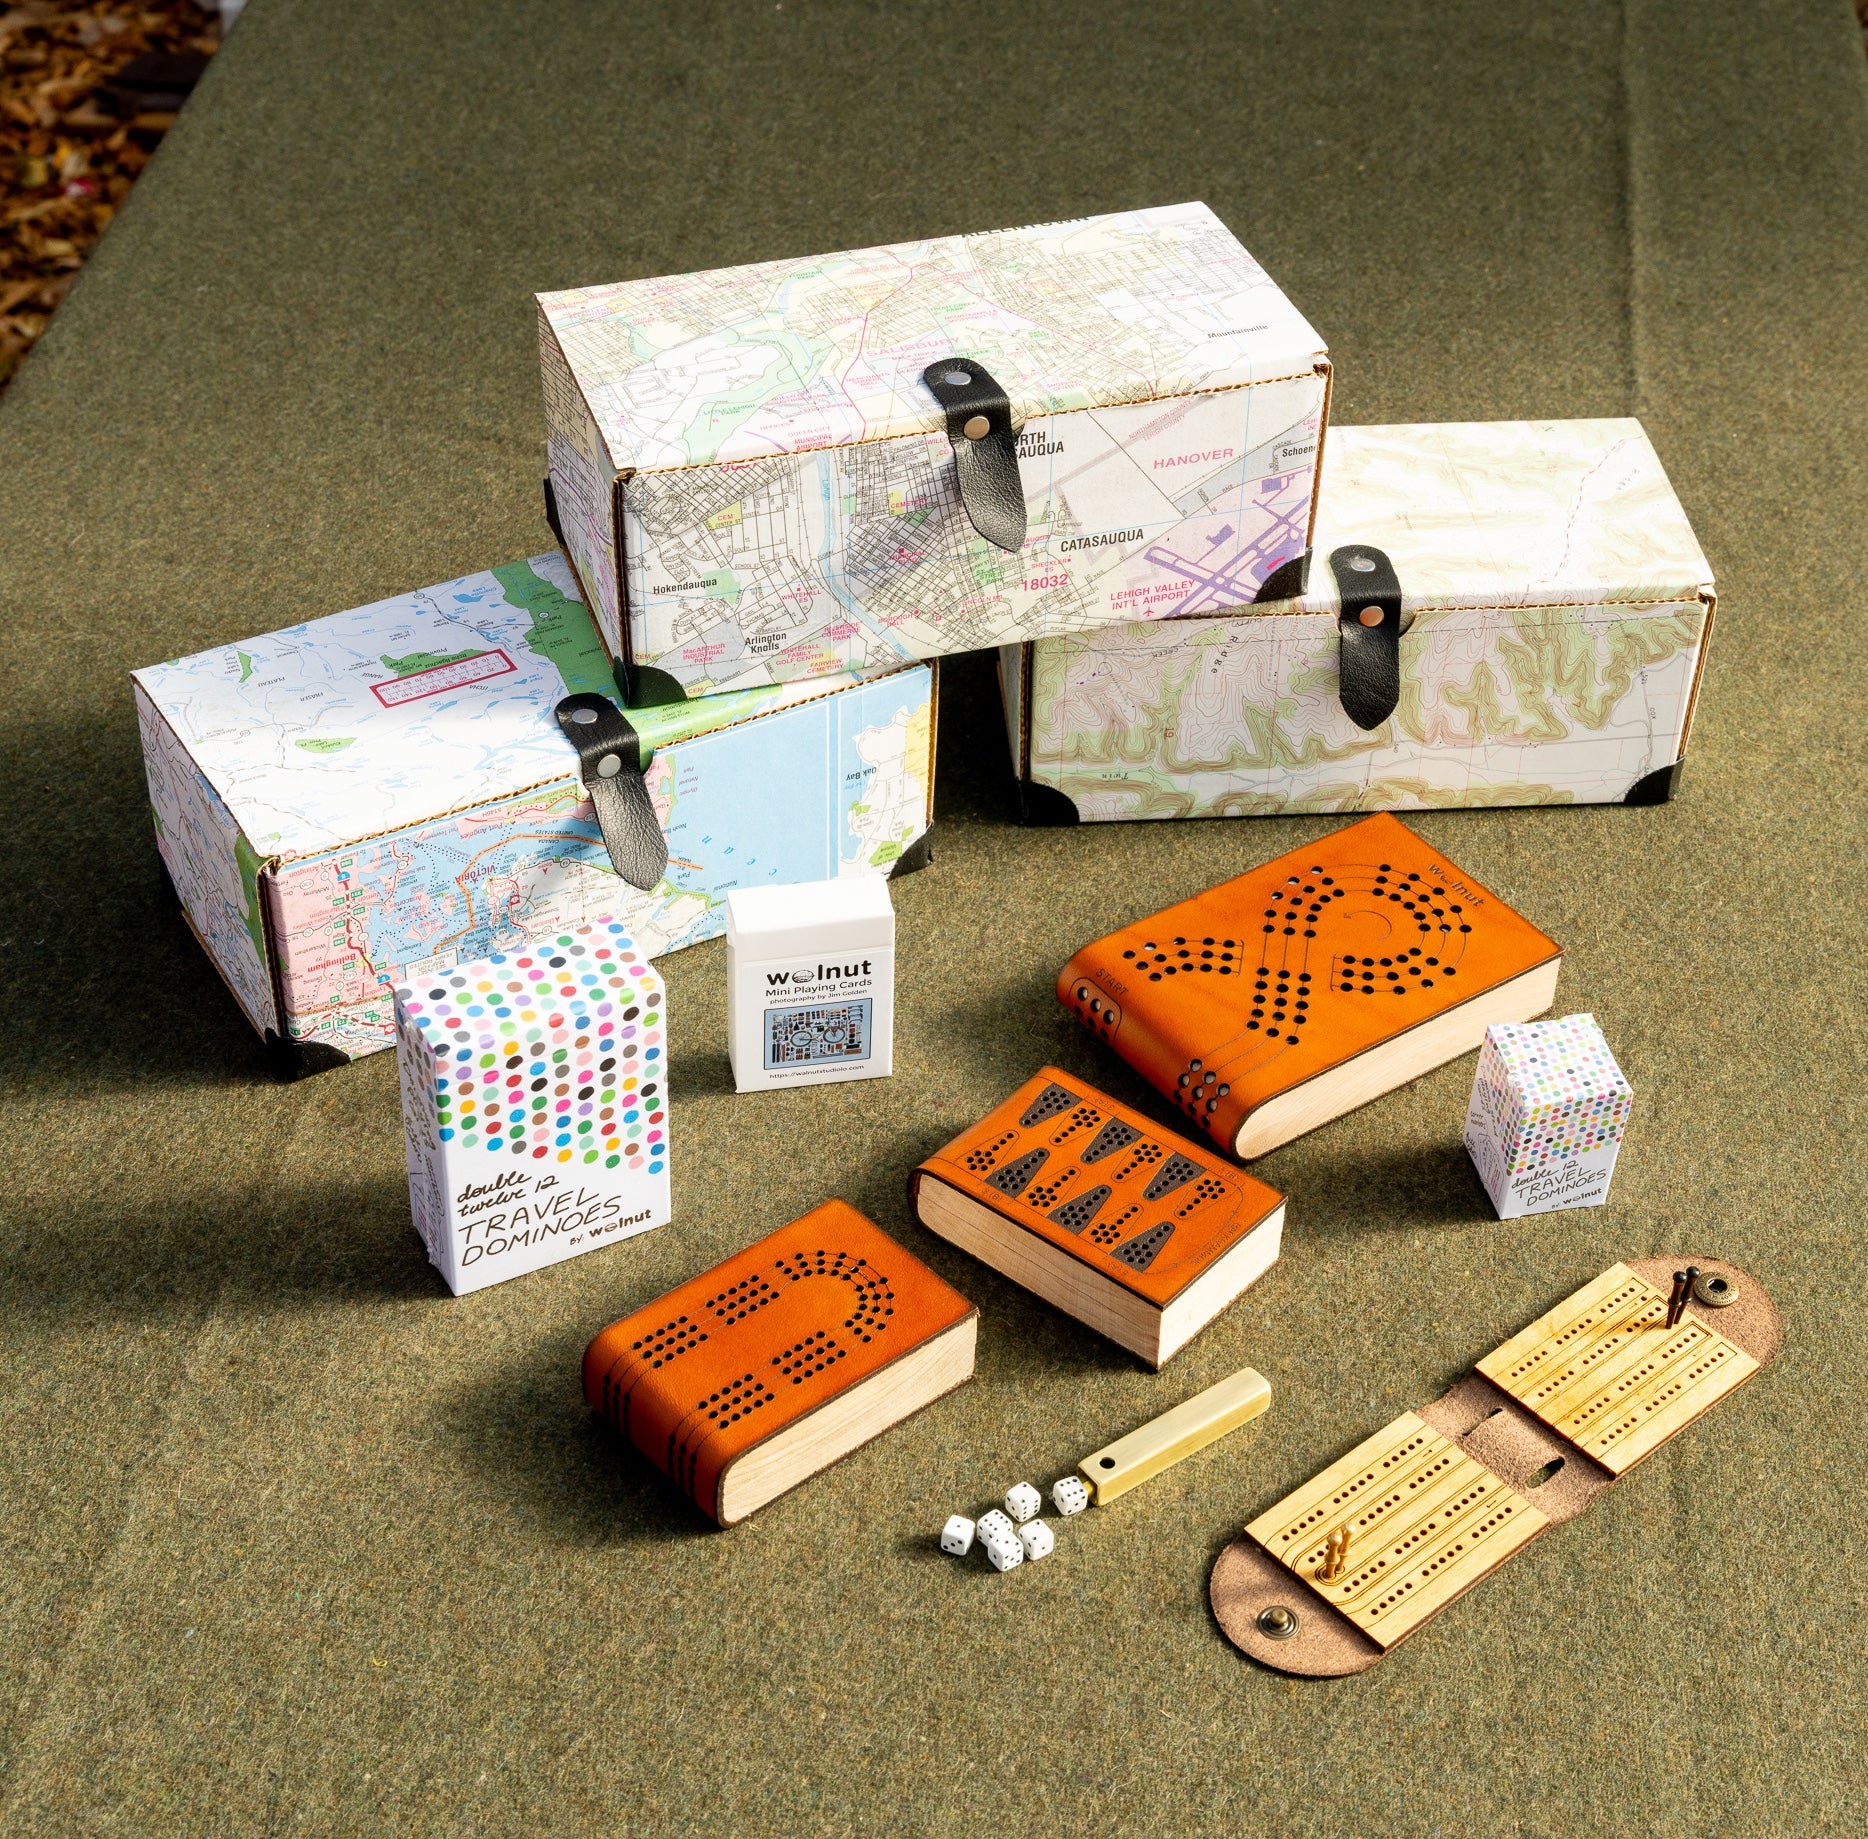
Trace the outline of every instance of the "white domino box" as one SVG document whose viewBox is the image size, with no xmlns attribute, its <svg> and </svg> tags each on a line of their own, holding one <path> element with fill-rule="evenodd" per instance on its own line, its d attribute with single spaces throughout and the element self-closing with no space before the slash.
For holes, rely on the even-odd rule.
<svg viewBox="0 0 1868 1839">
<path fill-rule="evenodd" d="M 818 883 L 730 891 L 727 900 L 729 1052 L 737 1090 L 741 1092 L 887 1076 L 892 1072 L 894 915 L 886 880 L 847 877 Z"/>
<path fill-rule="evenodd" d="M 403 985 L 395 990 L 398 1057 L 413 1218 L 431 1259 L 454 1294 L 464 1294 L 665 1224 L 671 1212 L 663 984 L 618 921 L 599 921 Z"/>
<path fill-rule="evenodd" d="M 1632 1092 L 1592 1015 L 1578 1014 L 1556 1020 L 1491 1026 L 1482 1047 L 1464 1131 L 1464 1142 L 1500 1218 L 1604 1204 L 1632 1104 Z"/>
</svg>

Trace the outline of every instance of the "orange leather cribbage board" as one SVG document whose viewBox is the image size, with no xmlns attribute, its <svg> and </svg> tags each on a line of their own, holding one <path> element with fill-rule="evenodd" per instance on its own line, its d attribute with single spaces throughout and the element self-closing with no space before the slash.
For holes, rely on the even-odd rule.
<svg viewBox="0 0 1868 1839">
<path fill-rule="evenodd" d="M 847 1203 L 832 1200 L 598 1333 L 585 1354 L 583 1375 L 586 1400 L 714 1519 L 719 1520 L 723 1472 L 736 1458 L 976 1313 L 972 1304 Z"/>
<path fill-rule="evenodd" d="M 911 1194 L 923 1175 L 935 1176 L 1140 1296 L 1163 1308 L 1284 1202 L 1281 1193 L 1055 1067 L 1044 1067 L 989 1114 L 921 1165 L 911 1178 Z"/>
<path fill-rule="evenodd" d="M 1097 941 L 1074 954 L 1056 984 L 1060 1002 L 1220 1144 L 1232 1147 L 1247 1116 L 1268 1101 L 1513 977 L 1560 957 L 1559 946 L 1390 815 L 1377 814 Z"/>
</svg>

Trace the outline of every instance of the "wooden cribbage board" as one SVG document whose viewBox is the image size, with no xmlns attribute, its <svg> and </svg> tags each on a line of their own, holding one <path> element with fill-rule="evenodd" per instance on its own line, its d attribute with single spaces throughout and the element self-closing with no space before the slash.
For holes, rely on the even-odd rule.
<svg viewBox="0 0 1868 1839">
<path fill-rule="evenodd" d="M 1672 1330 L 1665 1328 L 1668 1274 L 1689 1260 L 1648 1259 L 1614 1265 L 1482 1360 L 1442 1398 L 1389 1424 L 1249 1524 L 1214 1566 L 1211 1591 L 1215 1615 L 1234 1644 L 1273 1668 L 1313 1676 L 1340 1676 L 1366 1667 L 1549 1527 L 1579 1514 L 1606 1487 L 1771 1361 L 1781 1345 L 1781 1324 L 1767 1294 L 1749 1276 L 1718 1260 L 1697 1260 L 1703 1273 L 1728 1279 L 1740 1300 L 1723 1310 L 1695 1301 Z M 1276 1606 L 1293 1612 L 1298 1628 L 1281 1640 L 1268 1636 L 1259 1618 Z M 1339 1577 L 1326 1579 L 1330 1536 L 1347 1529 L 1350 1545 Z"/>
<path fill-rule="evenodd" d="M 1056 986 L 1059 1001 L 1226 1151 L 1234 1151 L 1249 1115 L 1270 1101 L 1537 968 L 1561 960 L 1557 944 L 1391 815 L 1380 812 L 1080 948 L 1064 966 Z"/>
<path fill-rule="evenodd" d="M 1714 1321 L 1689 1313 L 1670 1331 L 1664 1327 L 1668 1296 L 1625 1264 L 1618 1264 L 1478 1363 L 1477 1370 L 1509 1393 L 1547 1425 L 1618 1476 L 1757 1371 L 1760 1364 L 1714 1327 Z"/>
<path fill-rule="evenodd" d="M 1246 1533 L 1385 1649 L 1545 1529 L 1549 1519 L 1499 1477 L 1409 1411 L 1248 1526 Z M 1323 1566 L 1330 1536 L 1343 1528 L 1352 1535 L 1348 1562 L 1339 1579 L 1326 1582 Z"/>
</svg>

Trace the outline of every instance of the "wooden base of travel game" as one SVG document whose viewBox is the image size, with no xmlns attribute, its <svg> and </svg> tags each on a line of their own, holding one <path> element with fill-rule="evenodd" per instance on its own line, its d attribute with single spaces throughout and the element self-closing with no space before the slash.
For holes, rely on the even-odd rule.
<svg viewBox="0 0 1868 1839">
<path fill-rule="evenodd" d="M 1252 1522 L 1216 1561 L 1209 1586 L 1213 1612 L 1230 1641 L 1264 1665 L 1292 1674 L 1334 1678 L 1363 1670 L 1546 1529 L 1578 1515 L 1612 1482 L 1773 1360 L 1783 1343 L 1778 1311 L 1755 1278 L 1717 1259 L 1686 1267 L 1660 1256 L 1615 1265 L 1485 1358 L 1436 1402 L 1403 1415 Z"/>
</svg>

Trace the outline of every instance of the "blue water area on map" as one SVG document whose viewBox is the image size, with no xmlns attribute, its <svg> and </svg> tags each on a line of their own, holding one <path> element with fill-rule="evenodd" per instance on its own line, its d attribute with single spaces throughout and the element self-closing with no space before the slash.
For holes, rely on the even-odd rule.
<svg viewBox="0 0 1868 1839">
<path fill-rule="evenodd" d="M 852 806 L 865 802 L 876 771 L 859 753 L 858 740 L 906 719 L 929 702 L 932 672 L 922 667 L 672 746 L 673 777 L 666 829 L 670 858 L 665 882 L 654 902 L 620 887 L 618 909 L 652 952 L 697 942 L 722 930 L 721 898 L 733 887 L 832 879 L 845 864 L 874 864 L 878 842 L 853 828 Z M 559 865 L 576 864 L 607 873 L 608 862 L 595 821 L 580 815 L 574 787 L 566 783 L 330 853 L 338 884 L 332 943 L 362 920 L 371 962 L 385 981 L 402 965 L 448 951 L 467 961 L 519 943 L 540 927 L 563 923 L 555 897 L 569 886 Z M 664 917 L 675 903 L 697 894 L 707 903 L 696 912 L 690 901 L 668 937 Z"/>
</svg>

